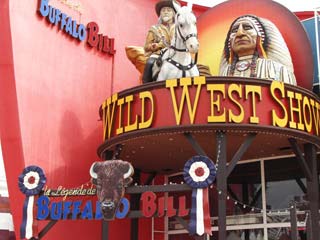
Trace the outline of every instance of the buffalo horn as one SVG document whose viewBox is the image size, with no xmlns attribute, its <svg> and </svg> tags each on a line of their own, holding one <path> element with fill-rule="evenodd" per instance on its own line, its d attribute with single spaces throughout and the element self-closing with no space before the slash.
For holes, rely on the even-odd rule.
<svg viewBox="0 0 320 240">
<path fill-rule="evenodd" d="M 124 174 L 123 176 L 124 178 L 125 179 L 131 176 L 132 174 L 133 176 L 134 170 L 131 164 L 129 163 L 128 162 L 129 166 L 129 170 L 125 173 Z"/>
<path fill-rule="evenodd" d="M 90 168 L 90 176 L 95 179 L 97 179 L 97 173 L 94 172 L 94 167 L 96 163 L 93 163 Z"/>
</svg>

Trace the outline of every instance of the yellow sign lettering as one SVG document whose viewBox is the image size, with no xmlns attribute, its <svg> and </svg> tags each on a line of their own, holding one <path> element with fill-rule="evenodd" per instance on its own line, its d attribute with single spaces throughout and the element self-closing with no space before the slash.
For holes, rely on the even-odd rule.
<svg viewBox="0 0 320 240">
<path fill-rule="evenodd" d="M 197 89 L 196 94 L 193 105 L 192 107 L 189 91 L 189 86 L 192 86 L 191 78 L 181 78 L 180 81 L 180 86 L 182 86 L 182 94 L 179 107 L 178 105 L 175 92 L 175 88 L 177 87 L 177 79 L 167 80 L 166 83 L 166 88 L 170 88 L 170 91 L 173 104 L 174 112 L 176 120 L 176 124 L 178 125 L 180 124 L 184 106 L 185 100 L 187 103 L 187 107 L 191 125 L 192 123 L 193 125 L 195 116 L 199 98 L 202 84 L 205 84 L 205 77 L 195 77 L 194 80 L 194 85 L 197 85 Z"/>
<path fill-rule="evenodd" d="M 214 97 L 215 96 L 214 92 L 219 92 L 222 94 L 222 98 L 225 99 L 225 84 L 208 84 L 207 86 L 207 90 L 210 91 L 211 101 L 211 114 L 212 115 L 208 116 L 208 121 L 209 123 L 220 122 L 226 122 L 226 115 L 225 108 L 221 109 L 221 101 L 220 96 L 218 93 L 216 96 L 216 101 Z M 217 111 L 218 113 L 223 112 L 219 115 L 215 115 L 215 106 L 217 109 Z"/>
<path fill-rule="evenodd" d="M 238 96 L 241 100 L 242 96 L 242 85 L 232 84 L 231 84 L 228 89 L 228 95 L 231 101 L 237 105 L 239 109 L 239 114 L 237 115 L 234 114 L 232 110 L 228 110 L 229 118 L 229 122 L 241 123 L 243 121 L 244 117 L 244 109 L 242 105 L 237 101 L 233 95 L 233 93 L 237 93 Z"/>
<path fill-rule="evenodd" d="M 301 105 L 302 95 L 299 93 L 295 93 L 291 91 L 287 91 L 287 95 L 289 98 L 290 116 L 289 127 L 292 128 L 297 128 L 301 130 L 304 130 L 304 125 L 302 124 L 302 120 Z M 298 126 L 296 123 L 294 117 L 294 112 L 297 112 L 298 116 Z M 293 105 L 293 100 L 295 100 L 297 101 L 297 105 L 295 108 Z"/>
<path fill-rule="evenodd" d="M 154 111 L 154 104 L 153 97 L 151 93 L 152 92 L 147 91 L 139 93 L 139 96 L 142 102 L 141 116 L 141 120 L 139 124 L 139 129 L 142 129 L 150 127 L 152 123 Z M 151 105 L 150 115 L 149 119 L 145 120 L 146 110 L 146 99 L 149 99 L 149 101 Z"/>
<path fill-rule="evenodd" d="M 285 97 L 284 84 L 283 82 L 273 81 L 270 88 L 271 92 L 271 95 L 276 102 L 278 103 L 281 108 L 283 113 L 283 117 L 282 118 L 277 115 L 277 111 L 273 109 L 272 112 L 272 125 L 275 126 L 284 127 L 287 125 L 288 121 L 288 114 L 286 108 L 282 102 L 276 95 L 276 90 L 279 90 L 281 95 L 281 99 Z"/>
<path fill-rule="evenodd" d="M 133 123 L 131 125 L 130 121 L 131 123 L 131 104 L 133 101 L 133 95 L 130 95 L 125 97 L 125 103 L 126 101 L 128 111 L 127 112 L 127 125 L 125 127 L 125 132 L 127 132 L 135 130 L 138 128 L 137 118 L 137 114 L 135 117 L 135 119 Z"/>
<path fill-rule="evenodd" d="M 105 139 L 107 138 L 105 137 L 110 138 L 113 124 L 114 115 L 116 103 L 118 96 L 119 95 L 115 94 L 113 96 L 109 98 L 104 102 L 102 106 L 103 116 L 103 138 Z M 111 106 L 112 104 L 112 108 Z"/>
<path fill-rule="evenodd" d="M 257 117 L 256 112 L 256 96 L 258 96 L 260 101 L 262 100 L 261 93 L 261 86 L 246 85 L 245 87 L 246 95 L 246 99 L 250 98 L 249 97 L 249 94 L 251 94 L 252 112 L 252 116 L 250 118 L 250 123 L 259 123 L 259 117 Z"/>
</svg>

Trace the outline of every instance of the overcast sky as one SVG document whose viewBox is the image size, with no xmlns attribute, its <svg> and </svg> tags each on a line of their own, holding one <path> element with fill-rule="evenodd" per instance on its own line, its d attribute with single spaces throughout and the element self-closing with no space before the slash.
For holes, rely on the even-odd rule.
<svg viewBox="0 0 320 240">
<path fill-rule="evenodd" d="M 290 11 L 294 12 L 301 11 L 313 11 L 317 8 L 320 12 L 320 0 L 274 0 L 277 2 L 287 7 Z M 186 2 L 190 1 L 195 4 L 211 7 L 216 5 L 222 2 L 225 2 L 225 0 L 181 0 Z"/>
</svg>

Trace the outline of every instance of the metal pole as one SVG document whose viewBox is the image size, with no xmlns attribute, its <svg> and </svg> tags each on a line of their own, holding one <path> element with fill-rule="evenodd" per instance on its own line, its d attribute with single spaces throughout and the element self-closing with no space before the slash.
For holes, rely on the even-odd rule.
<svg viewBox="0 0 320 240">
<path fill-rule="evenodd" d="M 107 240 L 109 239 L 108 235 L 109 229 L 109 223 L 107 221 L 103 220 L 102 221 L 102 240 Z"/>
<path fill-rule="evenodd" d="M 164 218 L 164 240 L 169 240 L 168 232 L 169 228 L 169 219 L 166 215 Z M 165 209 L 168 209 L 168 196 L 169 196 L 168 192 L 166 192 L 164 193 L 165 201 Z M 167 175 L 164 177 L 164 181 L 167 186 L 168 184 L 168 177 Z"/>
<path fill-rule="evenodd" d="M 139 219 L 131 219 L 130 238 L 130 240 L 138 240 L 139 234 Z M 139 210 L 140 206 L 140 199 L 141 195 L 139 194 L 135 194 L 131 195 L 131 210 Z M 140 175 L 141 177 L 140 171 L 139 169 L 135 169 L 135 173 L 133 177 L 133 181 L 139 184 L 140 182 Z"/>
<path fill-rule="evenodd" d="M 311 235 L 312 231 L 310 216 L 310 213 L 308 212 L 306 212 L 306 228 L 307 236 L 307 240 L 313 240 L 312 237 L 312 233 Z"/>
<path fill-rule="evenodd" d="M 312 177 L 309 181 L 307 178 L 307 193 L 308 199 L 310 203 L 310 217 L 309 215 L 310 220 L 311 232 L 307 235 L 311 234 L 311 239 L 317 239 L 315 238 L 319 236 L 319 185 L 317 161 L 316 149 L 314 145 L 310 143 L 308 143 L 304 145 L 304 147 L 305 159 L 312 173 Z"/>
<path fill-rule="evenodd" d="M 217 176 L 218 198 L 218 217 L 219 239 L 223 240 L 226 239 L 226 201 L 227 185 L 226 172 L 227 168 L 226 161 L 227 156 L 226 141 L 226 137 L 225 133 L 222 132 L 218 132 L 216 136 L 217 142 L 216 140 L 217 152 Z"/>
<path fill-rule="evenodd" d="M 264 240 L 268 240 L 267 222 L 267 216 L 266 199 L 266 190 L 265 175 L 264 160 L 260 160 L 261 172 L 261 179 L 262 197 L 262 205 L 263 213 L 264 235 Z"/>
<path fill-rule="evenodd" d="M 294 240 L 298 240 L 298 236 L 297 221 L 296 210 L 296 206 L 295 202 L 292 202 L 290 205 L 290 214 L 291 230 L 291 239 Z"/>
</svg>

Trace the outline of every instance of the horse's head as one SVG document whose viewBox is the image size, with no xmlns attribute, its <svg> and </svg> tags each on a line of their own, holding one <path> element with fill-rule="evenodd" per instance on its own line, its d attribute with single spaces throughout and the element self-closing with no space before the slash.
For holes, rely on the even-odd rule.
<svg viewBox="0 0 320 240">
<path fill-rule="evenodd" d="M 173 1 L 174 7 L 176 11 L 177 12 L 175 17 L 176 33 L 183 41 L 185 43 L 186 47 L 190 53 L 197 53 L 199 48 L 199 42 L 197 37 L 197 33 L 196 18 L 191 9 L 190 8 L 185 6 L 181 7 Z"/>
</svg>

